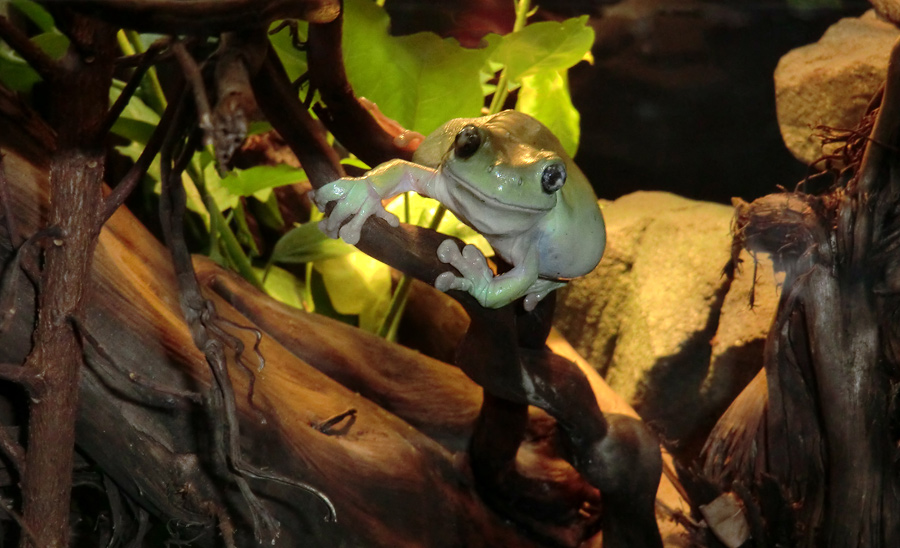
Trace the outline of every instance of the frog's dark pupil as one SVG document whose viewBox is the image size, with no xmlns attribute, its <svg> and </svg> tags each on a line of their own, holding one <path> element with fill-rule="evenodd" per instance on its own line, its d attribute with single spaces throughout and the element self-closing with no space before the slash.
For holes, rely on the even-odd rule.
<svg viewBox="0 0 900 548">
<path fill-rule="evenodd" d="M 476 127 L 472 125 L 467 125 L 457 135 L 454 144 L 456 156 L 461 159 L 466 159 L 475 154 L 481 144 L 481 137 L 480 133 Z"/>
<path fill-rule="evenodd" d="M 541 178 L 541 184 L 544 192 L 550 194 L 559 190 L 564 184 L 566 180 L 566 169 L 564 164 L 560 162 L 558 163 L 551 163 L 544 168 Z"/>
</svg>

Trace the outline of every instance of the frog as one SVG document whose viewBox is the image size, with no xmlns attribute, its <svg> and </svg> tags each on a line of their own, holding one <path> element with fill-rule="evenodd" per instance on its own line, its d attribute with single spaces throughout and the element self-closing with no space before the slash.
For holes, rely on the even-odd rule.
<svg viewBox="0 0 900 548">
<path fill-rule="evenodd" d="M 456 270 L 440 273 L 433 285 L 441 291 L 459 290 L 468 293 L 484 308 L 500 308 L 524 297 L 523 306 L 529 312 L 551 292 L 592 271 L 602 258 L 606 242 L 605 222 L 591 184 L 546 125 L 520 111 L 506 110 L 489 116 L 451 119 L 428 135 L 413 153 L 412 162 L 398 159 L 384 163 L 358 177 L 344 177 L 313 190 L 312 200 L 322 212 L 331 201 L 337 203 L 318 226 L 325 234 L 353 245 L 359 242 L 362 226 L 370 216 L 380 217 L 393 227 L 400 226 L 397 216 L 385 210 L 382 201 L 409 190 L 437 200 L 464 223 L 483 235 L 497 255 L 511 267 L 496 275 L 479 249 L 470 244 L 460 248 L 456 240 L 447 239 L 437 247 L 438 259 Z"/>
</svg>

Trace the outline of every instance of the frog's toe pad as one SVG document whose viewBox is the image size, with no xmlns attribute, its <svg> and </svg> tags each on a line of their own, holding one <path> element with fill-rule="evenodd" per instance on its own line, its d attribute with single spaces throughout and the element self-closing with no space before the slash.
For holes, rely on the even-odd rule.
<svg viewBox="0 0 900 548">
<path fill-rule="evenodd" d="M 336 227 L 332 230 L 329 226 L 328 219 L 326 218 L 318 222 L 318 226 L 319 230 L 327 236 L 333 239 L 337 239 L 339 236 L 338 228 Z"/>
<path fill-rule="evenodd" d="M 457 245 L 453 240 L 447 239 L 440 244 L 437 250 L 437 255 L 440 261 L 446 264 L 452 264 L 459 261 L 462 257 L 462 255 Z M 446 274 L 452 274 L 448 272 Z"/>
<path fill-rule="evenodd" d="M 457 276 L 450 272 L 442 272 L 436 279 L 434 283 L 435 288 L 442 292 L 446 292 L 455 288 L 454 286 L 457 284 L 458 278 Z"/>
</svg>

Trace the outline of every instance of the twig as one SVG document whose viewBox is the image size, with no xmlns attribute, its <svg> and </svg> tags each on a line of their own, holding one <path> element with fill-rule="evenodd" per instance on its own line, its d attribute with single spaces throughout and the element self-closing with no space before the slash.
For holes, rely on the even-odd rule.
<svg viewBox="0 0 900 548">
<path fill-rule="evenodd" d="M 174 165 L 172 160 L 176 144 L 187 121 L 187 113 L 183 113 L 168 132 L 161 151 L 161 168 L 163 187 L 160 203 L 160 211 L 164 237 L 171 253 L 180 289 L 182 310 L 191 331 L 195 344 L 205 355 L 214 380 L 208 392 L 206 406 L 217 426 L 213 429 L 214 455 L 231 467 L 232 476 L 250 510 L 257 540 L 274 538 L 278 527 L 277 523 L 250 487 L 247 478 L 253 478 L 274 481 L 302 489 L 318 497 L 328 506 L 331 517 L 335 516 L 334 507 L 327 497 L 312 486 L 257 469 L 244 460 L 240 444 L 240 432 L 233 386 L 229 377 L 225 352 L 227 337 L 222 337 L 223 330 L 216 325 L 218 318 L 213 303 L 202 296 L 183 234 L 183 218 L 186 208 L 186 197 L 180 177 L 195 150 L 197 133 L 193 133 Z"/>
<path fill-rule="evenodd" d="M 44 80 L 49 82 L 54 81 L 58 74 L 59 66 L 53 59 L 48 56 L 39 48 L 24 34 L 10 22 L 7 17 L 0 16 L 0 38 L 4 41 L 26 61 L 39 75 Z"/>
<path fill-rule="evenodd" d="M 13 519 L 33 545 L 38 545 L 37 539 L 38 537 L 25 521 L 22 515 L 13 509 L 14 505 L 13 502 L 0 495 L 0 510 L 8 514 Z"/>
<path fill-rule="evenodd" d="M 26 454 L 22 445 L 10 435 L 8 427 L 0 426 L 0 448 L 13 464 L 21 476 L 24 472 L 26 463 Z M 0 364 L 4 367 L 10 364 Z"/>
<path fill-rule="evenodd" d="M 368 164 L 373 166 L 395 158 L 411 159 L 412 151 L 396 146 L 393 137 L 380 126 L 368 110 L 361 105 L 353 93 L 344 68 L 341 45 L 342 35 L 342 16 L 331 22 L 323 24 L 310 23 L 307 51 L 311 89 L 318 89 L 327 109 L 316 109 L 316 114 L 340 142 Z"/>
<path fill-rule="evenodd" d="M 170 130 L 174 121 L 179 115 L 179 110 L 184 108 L 184 101 L 179 99 L 169 105 L 136 162 L 133 165 L 104 201 L 104 212 L 99 221 L 98 231 L 124 202 L 141 180 L 159 151 L 166 136 Z M 175 97 L 183 97 L 182 86 L 175 90 Z"/>
<path fill-rule="evenodd" d="M 325 22 L 333 20 L 340 11 L 338 0 L 195 0 L 189 1 L 167 0 L 67 0 L 66 6 L 112 23 L 116 26 L 132 28 L 144 32 L 177 35 L 184 34 L 210 36 L 233 30 L 253 28 L 266 28 L 270 22 L 282 19 L 298 19 L 314 22 Z"/>
<path fill-rule="evenodd" d="M 302 41 L 299 36 L 298 24 L 296 20 L 283 20 L 275 27 L 268 32 L 269 35 L 275 35 L 285 28 L 289 28 L 289 34 L 291 38 L 293 47 L 299 51 L 306 51 L 307 47 L 307 43 Z"/>
<path fill-rule="evenodd" d="M 327 435 L 332 435 L 333 431 L 333 428 L 347 418 L 351 418 L 351 422 L 357 416 L 357 411 L 354 407 L 327 419 L 319 424 L 313 425 L 313 428 Z"/>
<path fill-rule="evenodd" d="M 163 41 L 155 41 L 141 57 L 138 65 L 135 69 L 131 77 L 110 109 L 101 131 L 106 134 L 112 127 L 130 101 L 134 93 L 142 81 L 144 76 L 156 60 L 158 56 L 167 43 Z"/>
<path fill-rule="evenodd" d="M 200 67 L 186 49 L 183 43 L 179 41 L 174 43 L 172 47 L 176 58 L 193 93 L 198 114 L 198 123 L 204 134 L 204 145 L 212 144 L 213 134 L 212 113 L 202 75 Z"/>
<path fill-rule="evenodd" d="M 41 376 L 33 371 L 29 368 L 24 367 L 20 364 L 4 363 L 0 363 L 0 379 L 18 383 L 24 387 L 30 392 L 40 393 L 42 385 L 42 380 Z"/>
<path fill-rule="evenodd" d="M 174 398 L 181 398 L 200 403 L 202 399 L 200 395 L 194 392 L 170 387 L 164 385 L 135 372 L 124 369 L 119 364 L 106 350 L 100 343 L 86 328 L 78 318 L 71 317 L 70 321 L 83 342 L 95 352 L 103 362 L 110 366 L 112 372 L 126 379 L 138 387 L 154 393 Z M 172 401 L 168 397 L 165 402 L 168 406 L 172 406 Z"/>
</svg>

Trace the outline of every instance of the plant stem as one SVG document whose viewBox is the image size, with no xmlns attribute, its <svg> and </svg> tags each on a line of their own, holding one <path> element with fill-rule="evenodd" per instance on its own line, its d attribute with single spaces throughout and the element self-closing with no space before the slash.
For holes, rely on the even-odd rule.
<svg viewBox="0 0 900 548">
<path fill-rule="evenodd" d="M 496 90 L 489 108 L 489 114 L 496 114 L 501 110 L 509 94 L 507 69 L 504 67 L 501 72 L 498 82 Z M 526 24 L 530 7 L 530 0 L 518 0 L 516 3 L 516 18 L 514 24 L 513 33 L 520 31 Z"/>
</svg>

